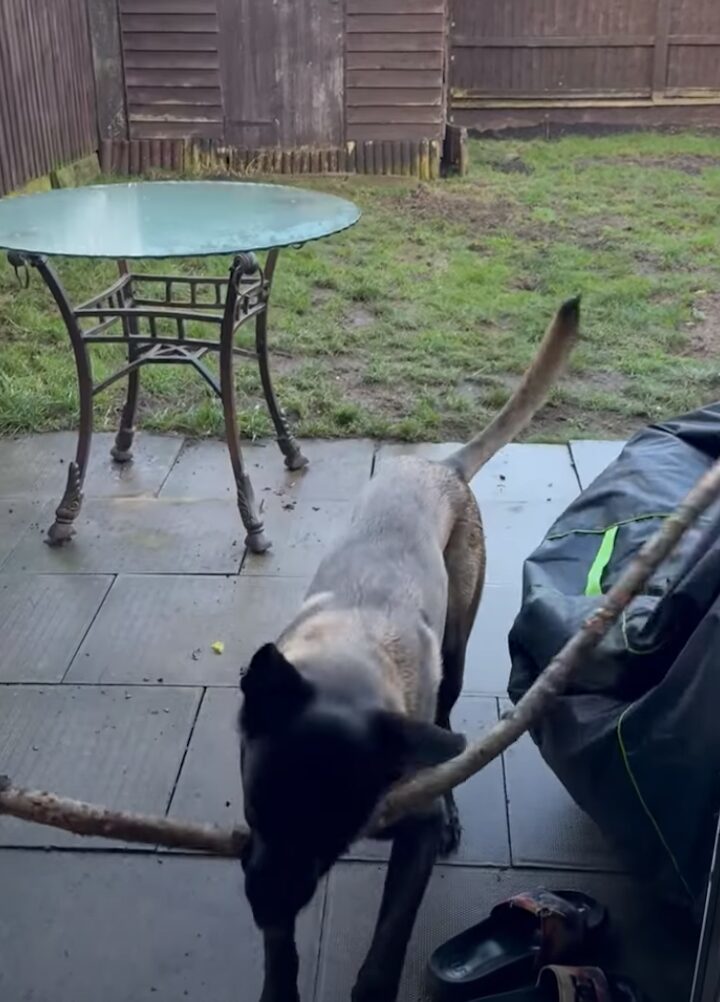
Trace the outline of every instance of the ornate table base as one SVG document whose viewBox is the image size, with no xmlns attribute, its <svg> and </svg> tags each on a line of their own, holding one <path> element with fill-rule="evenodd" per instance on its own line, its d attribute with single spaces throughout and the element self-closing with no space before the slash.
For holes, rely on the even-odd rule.
<svg viewBox="0 0 720 1002">
<path fill-rule="evenodd" d="M 54 547 L 68 541 L 75 532 L 73 524 L 81 508 L 92 434 L 93 396 L 127 375 L 127 395 L 111 455 L 118 464 L 131 461 L 140 367 L 150 364 L 189 364 L 201 375 L 222 401 L 228 448 L 236 485 L 238 508 L 247 533 L 246 544 L 252 552 L 263 553 L 270 545 L 256 506 L 251 482 L 244 466 L 237 428 L 233 364 L 236 354 L 257 359 L 263 391 L 287 468 L 297 470 L 308 464 L 291 433 L 273 389 L 269 367 L 267 339 L 267 311 L 278 251 L 270 250 L 263 268 L 253 254 L 245 253 L 235 256 L 227 278 L 166 276 L 130 272 L 125 261 L 118 262 L 120 276 L 113 285 L 79 306 L 73 308 L 54 268 L 44 256 L 10 252 L 7 257 L 16 268 L 28 265 L 38 270 L 54 298 L 65 323 L 74 353 L 78 378 L 80 422 L 75 460 L 69 464 L 66 488 L 45 542 Z M 128 363 L 100 383 L 93 382 L 89 347 L 94 344 L 124 344 Z M 236 347 L 233 340 L 238 327 L 255 317 L 255 353 Z M 211 326 L 219 332 L 215 337 L 199 337 L 185 327 L 190 322 Z M 201 361 L 208 352 L 218 352 L 220 383 Z"/>
</svg>

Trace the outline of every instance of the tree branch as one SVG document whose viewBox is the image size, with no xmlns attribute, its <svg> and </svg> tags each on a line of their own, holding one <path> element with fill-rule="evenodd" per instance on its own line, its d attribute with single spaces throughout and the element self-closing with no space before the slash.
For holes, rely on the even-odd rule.
<svg viewBox="0 0 720 1002">
<path fill-rule="evenodd" d="M 366 831 L 369 835 L 393 823 L 410 811 L 423 807 L 478 772 L 520 738 L 550 707 L 555 699 L 562 693 L 576 668 L 600 641 L 630 602 L 642 589 L 654 571 L 670 553 L 686 531 L 720 494 L 720 464 L 719 460 L 696 484 L 678 508 L 643 546 L 621 577 L 603 598 L 599 606 L 544 670 L 513 709 L 462 754 L 442 765 L 419 773 L 390 791 L 377 808 Z M 187 823 L 162 817 L 147 816 L 112 810 L 39 791 L 28 791 L 12 786 L 6 777 L 0 777 L 0 813 L 85 835 L 201 851 L 227 856 L 239 855 L 249 836 L 245 827 L 226 830 L 210 825 Z"/>
<path fill-rule="evenodd" d="M 84 836 L 96 836 L 130 842 L 201 851 L 227 856 L 238 856 L 248 837 L 247 828 L 228 829 L 206 824 L 188 823 L 163 817 L 111 810 L 105 807 L 58 796 L 46 792 L 27 790 L 12 786 L 8 778 L 0 775 L 0 815 L 5 814 L 40 824 L 63 829 Z"/>
</svg>

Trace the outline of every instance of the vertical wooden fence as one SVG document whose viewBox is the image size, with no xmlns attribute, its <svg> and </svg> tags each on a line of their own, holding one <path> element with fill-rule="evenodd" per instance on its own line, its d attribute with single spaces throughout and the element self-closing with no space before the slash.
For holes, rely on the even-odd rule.
<svg viewBox="0 0 720 1002">
<path fill-rule="evenodd" d="M 555 0 L 451 0 L 450 55 L 450 122 L 477 128 L 538 123 L 550 118 L 567 123 L 653 125 L 720 124 L 720 3 L 716 0 L 578 0 L 568 3 Z"/>
<path fill-rule="evenodd" d="M 163 168 L 181 158 L 185 168 L 198 166 L 214 172 L 336 173 L 347 172 L 433 176 L 438 171 L 445 126 L 445 80 L 447 0 L 140 0 L 115 0 L 120 14 L 117 38 L 104 38 L 108 48 L 103 64 L 123 65 L 127 128 L 124 135 L 104 133 L 101 114 L 101 159 L 106 169 L 141 173 L 148 167 Z"/>
<path fill-rule="evenodd" d="M 46 174 L 62 163 L 87 155 L 98 149 L 92 55 L 87 20 L 86 0 L 0 0 L 0 195 L 18 188 L 33 178 Z"/>
<path fill-rule="evenodd" d="M 720 0 L 286 0 L 0 0 L 0 195 L 67 162 L 99 150 L 104 169 L 138 175 L 152 169 L 295 173 L 348 172 L 437 176 L 444 139 L 448 151 L 459 130 L 446 131 L 447 123 L 489 130 L 539 124 L 720 125 Z"/>
</svg>

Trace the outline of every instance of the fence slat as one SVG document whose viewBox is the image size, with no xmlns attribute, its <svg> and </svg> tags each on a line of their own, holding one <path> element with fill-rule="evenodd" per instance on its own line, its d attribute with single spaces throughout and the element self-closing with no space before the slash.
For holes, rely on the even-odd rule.
<svg viewBox="0 0 720 1002">
<path fill-rule="evenodd" d="M 35 177 L 47 174 L 63 163 L 89 155 L 98 148 L 95 112 L 92 52 L 87 21 L 86 0 L 4 0 L 0 5 L 0 147 L 0 195 L 22 186 Z"/>
<path fill-rule="evenodd" d="M 672 9 L 670 0 L 658 0 L 656 11 L 655 45 L 653 56 L 652 91 L 654 96 L 663 96 L 667 84 L 667 74 L 668 66 L 670 22 Z"/>
</svg>

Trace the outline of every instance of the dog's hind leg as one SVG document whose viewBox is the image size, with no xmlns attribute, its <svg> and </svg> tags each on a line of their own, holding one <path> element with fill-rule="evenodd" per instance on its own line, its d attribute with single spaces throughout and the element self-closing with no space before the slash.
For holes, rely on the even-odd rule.
<svg viewBox="0 0 720 1002">
<path fill-rule="evenodd" d="M 446 729 L 451 730 L 450 714 L 462 690 L 467 643 L 475 618 L 483 587 L 485 570 L 485 553 L 481 519 L 473 496 L 468 489 L 465 515 L 456 523 L 445 551 L 445 561 L 448 574 L 448 604 L 446 622 L 441 651 L 442 657 L 442 675 L 437 698 L 436 723 Z M 449 855 L 458 849 L 461 835 L 461 826 L 454 796 L 451 790 L 444 798 L 446 819 L 441 854 Z"/>
<path fill-rule="evenodd" d="M 390 858 L 379 915 L 370 949 L 360 971 L 352 995 L 352 1002 L 396 1002 L 407 946 L 442 841 L 443 813 L 439 801 L 437 807 L 427 814 L 408 817 L 398 824 Z"/>
</svg>

